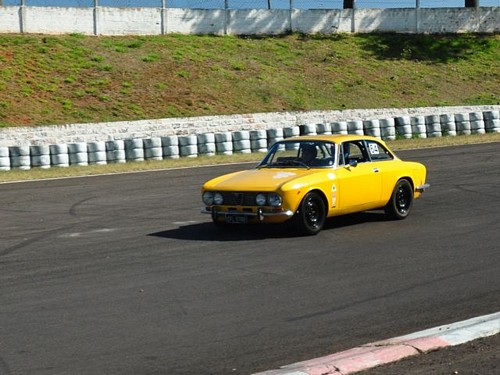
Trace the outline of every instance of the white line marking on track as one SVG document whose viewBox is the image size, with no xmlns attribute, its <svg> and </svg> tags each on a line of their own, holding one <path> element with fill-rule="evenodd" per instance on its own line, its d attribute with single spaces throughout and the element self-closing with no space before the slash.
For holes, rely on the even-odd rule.
<svg viewBox="0 0 500 375">
<path fill-rule="evenodd" d="M 83 232 L 76 232 L 63 234 L 58 237 L 60 238 L 74 238 L 104 233 L 108 233 L 118 230 L 114 228 L 101 228 L 103 229 L 99 229 Z"/>
<path fill-rule="evenodd" d="M 199 223 L 199 221 L 180 221 L 178 222 L 172 222 L 173 225 L 182 226 L 190 225 Z"/>
</svg>

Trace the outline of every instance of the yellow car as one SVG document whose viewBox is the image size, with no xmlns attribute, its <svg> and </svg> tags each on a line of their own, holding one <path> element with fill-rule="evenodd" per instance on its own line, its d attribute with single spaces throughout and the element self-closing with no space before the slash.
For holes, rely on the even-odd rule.
<svg viewBox="0 0 500 375">
<path fill-rule="evenodd" d="M 425 166 L 419 163 L 400 160 L 380 139 L 368 136 L 352 135 L 319 135 L 288 138 L 271 146 L 268 153 L 255 169 L 232 173 L 215 178 L 205 183 L 202 188 L 203 212 L 211 215 L 213 221 L 216 225 L 258 223 L 282 223 L 290 220 L 301 234 L 310 235 L 317 234 L 322 228 L 327 218 L 366 210 L 383 209 L 393 219 L 405 219 L 411 211 L 414 199 L 419 197 L 427 187 Z"/>
</svg>

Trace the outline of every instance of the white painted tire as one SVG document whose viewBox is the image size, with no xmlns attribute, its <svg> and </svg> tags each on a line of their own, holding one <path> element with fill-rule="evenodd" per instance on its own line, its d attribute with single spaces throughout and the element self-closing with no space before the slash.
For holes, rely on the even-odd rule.
<svg viewBox="0 0 500 375">
<path fill-rule="evenodd" d="M 331 125 L 332 133 L 335 134 L 348 134 L 347 123 L 347 121 L 335 121 L 337 122 L 332 122 Z"/>
<path fill-rule="evenodd" d="M 348 121 L 347 124 L 347 128 L 348 134 L 360 135 L 364 135 L 364 132 L 363 121 L 359 120 L 356 120 L 352 121 Z"/>
<path fill-rule="evenodd" d="M 248 139 L 244 139 L 246 140 L 233 140 L 233 151 L 239 153 L 250 153 L 251 151 L 251 141 Z"/>
<path fill-rule="evenodd" d="M 289 127 L 283 128 L 284 138 L 288 138 L 301 135 L 300 134 L 300 129 L 297 125 L 296 127 Z"/>
<path fill-rule="evenodd" d="M 167 159 L 175 159 L 179 158 L 179 152 L 180 154 L 179 148 L 180 147 L 176 145 L 172 145 L 170 146 L 163 146 L 162 150 L 163 152 L 163 157 Z"/>
</svg>

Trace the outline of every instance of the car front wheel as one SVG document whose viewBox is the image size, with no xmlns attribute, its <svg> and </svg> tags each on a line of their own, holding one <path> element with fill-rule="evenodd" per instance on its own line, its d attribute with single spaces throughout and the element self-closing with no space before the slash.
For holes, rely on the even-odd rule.
<svg viewBox="0 0 500 375">
<path fill-rule="evenodd" d="M 391 197 L 385 208 L 385 211 L 388 216 L 394 219 L 400 220 L 404 219 L 409 215 L 412 208 L 413 202 L 413 188 L 410 182 L 405 179 L 399 180 L 394 189 Z"/>
<path fill-rule="evenodd" d="M 320 232 L 326 220 L 326 213 L 324 201 L 318 193 L 314 192 L 309 192 L 303 199 L 296 214 L 295 221 L 295 226 L 300 233 L 304 235 L 314 235 Z"/>
</svg>

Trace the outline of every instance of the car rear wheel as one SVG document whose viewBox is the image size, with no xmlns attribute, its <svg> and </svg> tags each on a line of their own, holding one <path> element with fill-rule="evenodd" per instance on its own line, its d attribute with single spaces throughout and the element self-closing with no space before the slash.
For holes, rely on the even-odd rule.
<svg viewBox="0 0 500 375">
<path fill-rule="evenodd" d="M 320 232 L 326 220 L 326 213 L 324 201 L 318 193 L 314 192 L 309 192 L 304 198 L 301 203 L 298 210 L 295 215 L 295 226 L 300 233 L 306 235 L 314 235 Z"/>
<path fill-rule="evenodd" d="M 412 208 L 414 195 L 413 194 L 413 188 L 410 182 L 406 179 L 402 179 L 398 181 L 395 187 L 391 197 L 385 208 L 386 214 L 393 219 L 401 220 L 406 218 L 410 213 Z"/>
</svg>

